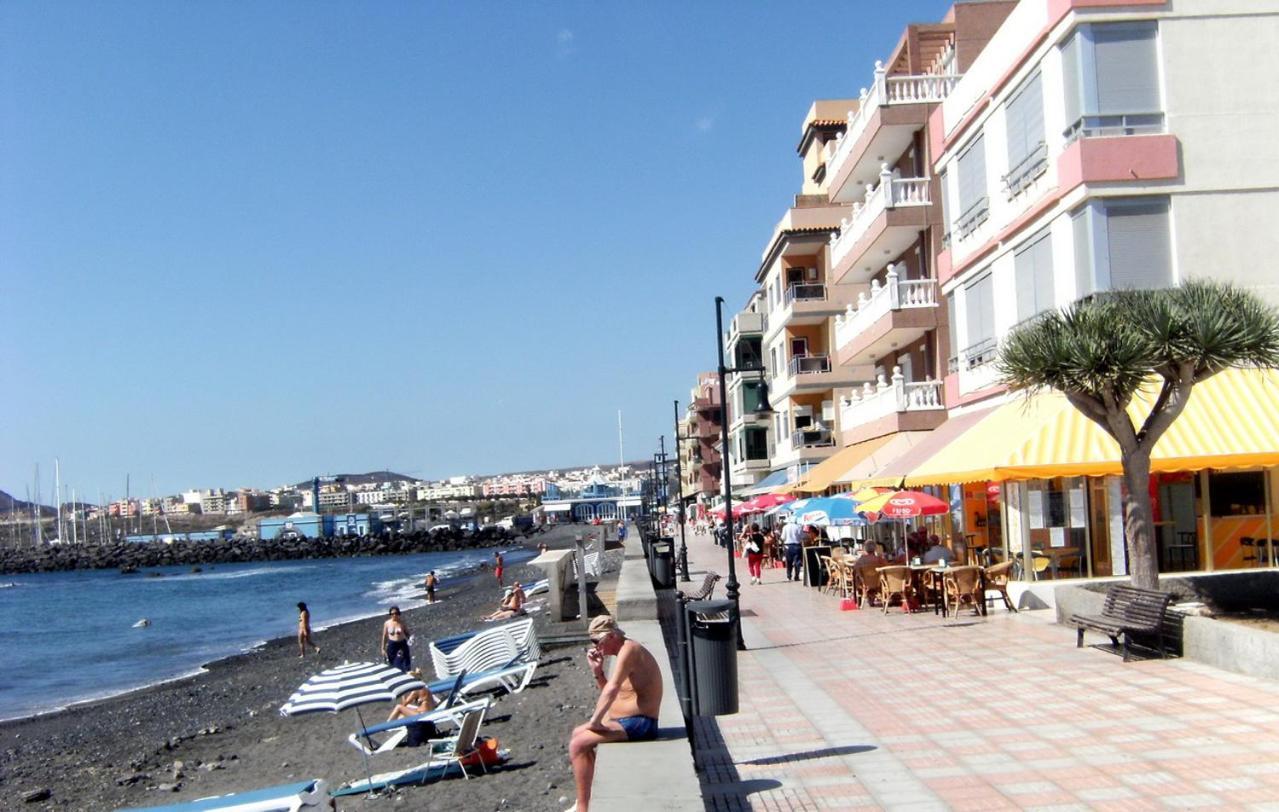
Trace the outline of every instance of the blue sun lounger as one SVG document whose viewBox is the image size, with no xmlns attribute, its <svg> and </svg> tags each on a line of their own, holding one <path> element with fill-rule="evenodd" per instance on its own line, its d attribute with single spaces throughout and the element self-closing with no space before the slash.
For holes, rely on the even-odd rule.
<svg viewBox="0 0 1279 812">
<path fill-rule="evenodd" d="M 208 811 L 227 812 L 297 812 L 310 809 L 329 809 L 329 803 L 326 782 L 319 779 L 218 796 L 213 796 L 184 803 L 153 807 L 135 808 L 125 812 L 204 812 Z"/>
</svg>

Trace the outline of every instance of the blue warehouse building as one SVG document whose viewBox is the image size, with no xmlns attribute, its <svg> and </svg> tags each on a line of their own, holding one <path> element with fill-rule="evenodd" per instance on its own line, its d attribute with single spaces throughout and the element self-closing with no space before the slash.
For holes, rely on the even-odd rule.
<svg viewBox="0 0 1279 812">
<path fill-rule="evenodd" d="M 284 517 L 263 519 L 258 522 L 259 539 L 268 540 L 295 535 L 311 538 L 330 538 L 336 536 L 365 536 L 380 532 L 383 524 L 378 517 L 364 513 L 319 514 L 308 512 L 300 512 Z"/>
</svg>

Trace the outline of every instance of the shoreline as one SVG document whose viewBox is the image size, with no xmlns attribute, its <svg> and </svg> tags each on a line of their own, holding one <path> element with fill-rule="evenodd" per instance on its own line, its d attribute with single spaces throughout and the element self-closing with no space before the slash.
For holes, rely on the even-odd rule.
<svg viewBox="0 0 1279 812">
<path fill-rule="evenodd" d="M 215 657 L 183 672 L 100 695 L 81 698 L 31 713 L 0 717 L 0 730 L 12 723 L 43 718 L 96 705 L 198 677 L 232 665 L 246 657 L 256 654 L 272 646 L 288 646 L 296 643 L 296 636 L 286 634 L 278 637 L 258 639 L 234 652 Z M 363 614 L 335 619 L 323 625 L 312 625 L 313 634 L 317 635 L 383 616 L 384 608 Z M 482 564 L 472 564 L 447 575 L 453 585 L 448 588 L 455 591 L 463 589 L 482 578 L 484 571 Z M 510 562 L 512 567 L 525 565 L 522 554 L 531 551 L 527 545 L 513 544 L 508 547 L 500 546 L 492 549 L 519 556 L 518 560 Z M 427 607 L 424 588 L 418 593 L 421 597 L 412 597 L 400 607 L 407 611 L 421 609 Z M 287 562 L 241 562 L 246 563 L 288 563 Z M 450 593 L 446 590 L 440 593 L 441 598 Z"/>
<path fill-rule="evenodd" d="M 0 721 L 0 770 L 6 785 L 4 806 L 31 793 L 51 792 L 49 799 L 20 805 L 25 809 L 104 810 L 171 803 L 312 778 L 325 778 L 332 787 L 365 777 L 362 758 L 346 741 L 361 719 L 380 722 L 391 708 L 382 702 L 334 714 L 312 714 L 295 718 L 280 717 L 277 710 L 308 676 L 346 661 L 383 660 L 378 645 L 381 614 L 328 627 L 314 635 L 323 652 L 300 659 L 293 636 L 275 637 L 254 650 L 212 660 L 196 674 L 39 714 Z M 598 691 L 580 652 L 563 648 L 546 651 L 530 686 L 520 694 L 500 697 L 480 732 L 511 751 L 511 761 L 467 782 L 458 776 L 404 792 L 405 808 L 463 806 L 498 809 L 504 799 L 518 798 L 521 810 L 563 810 L 574 789 L 564 746 L 573 726 L 588 717 Z M 426 641 L 478 628 L 502 595 L 490 573 L 477 571 L 452 579 L 438 604 L 403 610 L 418 642 L 412 647 L 415 664 L 433 677 Z M 419 749 L 401 747 L 370 760 L 374 773 L 421 764 L 425 756 Z M 507 564 L 510 579 L 532 580 L 540 571 L 524 562 Z M 572 545 L 571 531 L 557 539 L 542 536 L 525 547 L 531 551 L 543 539 L 553 547 Z M 364 797 L 338 798 L 340 809 L 365 809 Z M 545 612 L 533 614 L 535 624 L 544 629 Z M 374 810 L 386 801 L 367 801 Z"/>
</svg>

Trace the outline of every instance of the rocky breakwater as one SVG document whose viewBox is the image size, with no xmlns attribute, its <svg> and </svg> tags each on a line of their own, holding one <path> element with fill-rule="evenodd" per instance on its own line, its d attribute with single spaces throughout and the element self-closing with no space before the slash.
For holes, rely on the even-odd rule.
<svg viewBox="0 0 1279 812">
<path fill-rule="evenodd" d="M 484 528 L 477 532 L 447 531 L 420 532 L 367 537 L 303 538 L 263 540 L 243 536 L 224 541 L 121 542 L 103 545 L 51 545 L 39 548 L 18 548 L 0 549 L 0 573 L 24 573 L 90 569 L 120 569 L 129 573 L 145 568 L 172 565 L 194 566 L 242 562 L 424 553 L 497 546 L 510 543 L 516 538 L 500 528 Z"/>
</svg>

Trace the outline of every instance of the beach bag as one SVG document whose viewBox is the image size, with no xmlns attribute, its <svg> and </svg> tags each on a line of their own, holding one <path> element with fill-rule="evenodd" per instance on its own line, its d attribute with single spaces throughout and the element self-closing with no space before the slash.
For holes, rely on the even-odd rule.
<svg viewBox="0 0 1279 812">
<path fill-rule="evenodd" d="M 498 739 L 491 737 L 481 737 L 477 742 L 474 750 L 461 759 L 461 764 L 465 767 L 482 766 L 490 766 L 500 763 L 501 759 Z"/>
<path fill-rule="evenodd" d="M 433 722 L 417 722 L 406 725 L 407 732 L 404 742 L 405 746 L 412 747 L 420 746 L 433 739 L 439 738 L 438 730 Z"/>
</svg>

